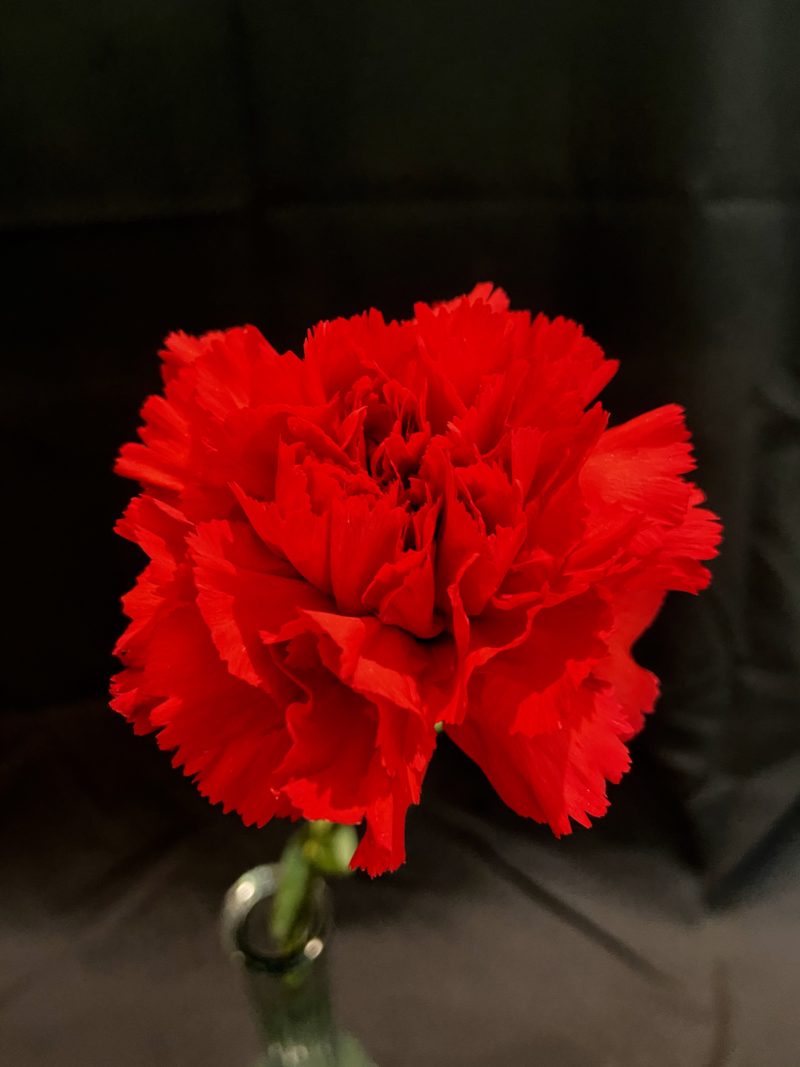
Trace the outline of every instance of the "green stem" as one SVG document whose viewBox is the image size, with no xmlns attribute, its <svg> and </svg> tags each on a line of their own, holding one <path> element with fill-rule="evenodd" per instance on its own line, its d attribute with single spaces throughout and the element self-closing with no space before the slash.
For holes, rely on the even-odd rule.
<svg viewBox="0 0 800 1067">
<path fill-rule="evenodd" d="M 279 865 L 278 883 L 271 913 L 271 935 L 280 950 L 287 953 L 294 951 L 302 941 L 308 925 L 311 893 L 316 880 L 321 877 L 341 877 L 350 874 L 349 864 L 357 844 L 355 828 L 322 820 L 304 823 L 290 836 L 284 848 Z"/>
</svg>

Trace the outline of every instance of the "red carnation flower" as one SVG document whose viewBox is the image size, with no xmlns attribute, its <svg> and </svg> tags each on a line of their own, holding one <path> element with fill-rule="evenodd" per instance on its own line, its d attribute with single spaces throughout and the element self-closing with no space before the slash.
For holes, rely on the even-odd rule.
<svg viewBox="0 0 800 1067">
<path fill-rule="evenodd" d="M 450 303 L 417 306 L 413 321 L 386 323 L 378 311 L 320 324 L 307 336 L 303 358 L 277 353 L 253 326 L 193 338 L 173 333 L 163 352 L 164 392 L 144 404 L 141 442 L 124 446 L 116 469 L 143 486 L 117 527 L 151 558 L 123 606 L 132 621 L 115 650 L 126 666 L 113 680 L 113 706 L 140 732 L 153 731 L 207 797 L 259 826 L 275 815 L 367 824 L 353 863 L 376 875 L 403 862 L 405 811 L 418 800 L 439 724 L 479 764 L 510 807 L 563 833 L 607 811 L 606 781 L 617 782 L 630 763 L 626 746 L 655 702 L 658 680 L 634 662 L 630 650 L 671 589 L 698 592 L 710 579 L 700 561 L 714 556 L 720 530 L 700 491 L 683 477 L 694 465 L 680 407 L 669 405 L 608 430 L 606 413 L 594 399 L 618 367 L 572 322 L 510 311 L 505 294 L 487 284 Z"/>
</svg>

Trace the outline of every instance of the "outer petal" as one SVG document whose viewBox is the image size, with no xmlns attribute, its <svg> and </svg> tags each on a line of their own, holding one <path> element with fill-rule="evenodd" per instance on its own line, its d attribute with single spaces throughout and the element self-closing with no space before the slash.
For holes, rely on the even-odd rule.
<svg viewBox="0 0 800 1067">
<path fill-rule="evenodd" d="M 372 766 L 362 780 L 375 792 L 363 809 L 367 822 L 365 838 L 354 859 L 354 866 L 362 866 L 373 875 L 398 866 L 404 858 L 403 827 L 408 806 L 419 801 L 422 781 L 435 745 L 435 725 L 453 687 L 453 655 L 450 645 L 441 641 L 425 649 L 401 631 L 384 626 L 373 619 L 347 618 L 336 615 L 308 612 L 308 619 L 320 637 L 319 653 L 326 666 L 373 707 L 376 725 Z"/>
<path fill-rule="evenodd" d="M 504 726 L 489 714 L 489 708 L 478 706 L 462 725 L 448 730 L 458 745 L 479 764 L 501 797 L 519 814 L 550 825 L 556 836 L 571 832 L 570 819 L 588 827 L 591 817 L 599 817 L 607 811 L 606 781 L 618 782 L 629 766 L 629 756 L 621 738 L 629 733 L 629 724 L 614 700 L 608 700 L 586 683 L 576 684 L 568 673 L 556 684 L 558 706 L 572 716 L 558 728 L 531 736 L 512 733 L 507 719 Z M 552 691 L 530 699 L 553 703 L 555 696 Z M 543 708 L 540 719 L 552 718 L 552 711 Z"/>
<path fill-rule="evenodd" d="M 280 707 L 266 694 L 232 677 L 222 665 L 196 608 L 192 604 L 177 602 L 160 611 L 149 630 L 147 644 L 136 656 L 129 656 L 130 665 L 113 679 L 111 705 L 137 725 L 139 732 L 157 729 L 159 746 L 175 750 L 174 762 L 194 778 L 201 792 L 228 810 L 237 810 L 245 821 L 262 824 L 276 814 L 290 814 L 292 806 L 274 789 L 275 773 L 290 743 Z"/>
<path fill-rule="evenodd" d="M 307 817 L 354 823 L 367 819 L 366 844 L 354 859 L 354 866 L 364 866 L 373 876 L 398 865 L 404 857 L 403 828 L 407 806 L 418 801 L 422 780 L 435 744 L 434 718 L 423 714 L 416 682 L 406 674 L 405 654 L 394 642 L 411 641 L 402 634 L 392 634 L 373 620 L 309 613 L 310 632 L 298 630 L 287 646 L 286 664 L 306 691 L 307 699 L 288 708 L 288 722 L 293 744 L 277 774 L 281 789 Z M 369 841 L 380 842 L 371 851 Z"/>
<path fill-rule="evenodd" d="M 564 692 L 558 686 L 566 673 L 578 681 L 589 675 L 592 665 L 607 654 L 607 646 L 601 635 L 611 626 L 611 616 L 607 603 L 594 592 L 588 592 L 550 608 L 537 610 L 522 629 L 509 613 L 501 613 L 507 631 L 505 642 L 491 649 L 488 630 L 483 630 L 482 639 L 471 652 L 472 668 L 470 676 L 468 719 L 485 718 L 498 730 L 531 736 L 558 729 L 568 714 L 559 704 Z"/>
<path fill-rule="evenodd" d="M 614 621 L 613 628 L 607 636 L 608 654 L 593 667 L 594 677 L 606 682 L 630 725 L 629 731 L 624 737 L 632 736 L 642 728 L 645 714 L 652 710 L 659 693 L 659 683 L 655 675 L 636 663 L 631 653 L 632 645 L 650 625 L 660 610 L 665 595 L 663 591 L 646 588 L 633 588 L 616 594 L 613 603 Z"/>
<path fill-rule="evenodd" d="M 325 608 L 330 603 L 317 589 L 302 580 L 290 565 L 267 550 L 245 523 L 215 521 L 200 525 L 189 540 L 198 605 L 218 652 L 233 675 L 284 700 L 296 699 L 297 690 L 276 665 L 269 649 L 263 642 L 263 633 L 278 634 L 297 617 L 302 608 Z"/>
<path fill-rule="evenodd" d="M 580 480 L 590 502 L 596 494 L 604 503 L 641 511 L 651 519 L 676 525 L 682 521 L 688 508 L 692 486 L 679 477 L 694 467 L 688 433 L 685 426 L 682 409 L 676 405 L 668 405 L 638 417 L 623 425 L 606 431 L 583 467 Z"/>
<path fill-rule="evenodd" d="M 353 857 L 351 865 L 354 869 L 363 869 L 373 877 L 397 869 L 405 861 L 405 822 L 409 800 L 400 799 L 396 794 L 388 794 L 373 805 L 368 817 L 365 831 Z"/>
<path fill-rule="evenodd" d="M 387 782 L 376 756 L 377 715 L 371 703 L 321 669 L 313 680 L 306 676 L 309 692 L 308 700 L 290 706 L 287 710 L 287 722 L 292 744 L 275 776 L 281 788 L 306 819 L 324 819 L 344 823 L 357 823 L 362 820 L 377 796 L 385 792 Z"/>
</svg>

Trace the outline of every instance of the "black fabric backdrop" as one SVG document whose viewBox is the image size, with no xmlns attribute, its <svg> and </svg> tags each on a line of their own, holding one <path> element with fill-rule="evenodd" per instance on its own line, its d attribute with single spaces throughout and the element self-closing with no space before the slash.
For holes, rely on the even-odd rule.
<svg viewBox="0 0 800 1067">
<path fill-rule="evenodd" d="M 11 738 L 7 801 L 28 824 L 7 864 L 41 873 L 45 847 L 30 805 L 17 804 L 19 767 L 50 788 L 23 733 L 99 706 L 112 665 L 108 651 L 122 624 L 118 601 L 142 562 L 109 532 L 131 489 L 109 475 L 116 447 L 135 432 L 140 400 L 157 385 L 156 347 L 168 329 L 199 331 L 251 320 L 280 348 L 298 347 L 310 322 L 376 305 L 391 315 L 407 315 L 413 300 L 451 296 L 488 277 L 507 289 L 514 304 L 575 317 L 623 365 L 606 398 L 617 420 L 669 399 L 684 403 L 696 441 L 701 482 L 726 525 L 726 538 L 711 591 L 697 599 L 675 596 L 638 651 L 664 680 L 664 697 L 641 742 L 649 792 L 679 825 L 677 854 L 700 871 L 706 897 L 724 901 L 790 848 L 797 824 L 800 765 L 800 327 L 797 310 L 800 244 L 800 8 L 790 0 L 747 0 L 643 6 L 630 0 L 424 4 L 150 0 L 35 5 L 7 0 L 0 15 L 0 200 L 4 381 L 0 405 L 6 522 L 3 705 Z M 86 732 L 84 757 L 101 764 L 107 757 L 103 730 Z M 62 830 L 81 850 L 78 812 Z"/>
</svg>

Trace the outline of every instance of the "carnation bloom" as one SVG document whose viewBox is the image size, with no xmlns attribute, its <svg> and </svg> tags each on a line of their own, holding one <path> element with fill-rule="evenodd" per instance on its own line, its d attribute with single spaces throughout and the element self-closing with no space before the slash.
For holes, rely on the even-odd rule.
<svg viewBox="0 0 800 1067">
<path fill-rule="evenodd" d="M 668 590 L 696 592 L 706 585 L 720 530 L 700 491 L 683 476 L 694 467 L 681 409 L 669 404 L 609 430 L 607 413 L 594 400 L 618 367 L 572 322 L 510 310 L 504 293 L 486 284 L 449 303 L 416 306 L 413 320 L 387 323 L 378 311 L 318 324 L 306 338 L 303 357 L 277 353 L 253 326 L 195 337 L 172 333 L 162 353 L 164 391 L 144 404 L 141 441 L 124 446 L 116 469 L 143 486 L 117 527 L 151 559 L 123 604 L 131 623 L 115 649 L 125 667 L 113 680 L 113 706 L 140 732 L 152 731 L 205 796 L 258 826 L 277 815 L 366 825 L 353 863 L 376 875 L 404 860 L 404 824 L 408 806 L 417 802 L 439 724 L 480 766 L 511 808 L 564 834 L 607 811 L 606 782 L 617 782 L 630 764 L 625 743 L 639 730 L 658 693 L 657 679 L 633 660 L 630 647 L 655 617 Z"/>
</svg>

